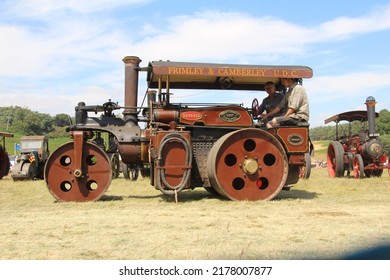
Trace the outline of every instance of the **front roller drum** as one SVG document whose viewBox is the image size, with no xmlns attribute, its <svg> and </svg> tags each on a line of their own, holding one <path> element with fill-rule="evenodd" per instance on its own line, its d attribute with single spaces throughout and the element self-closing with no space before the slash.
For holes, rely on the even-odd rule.
<svg viewBox="0 0 390 280">
<path fill-rule="evenodd" d="M 255 129 L 243 129 L 226 134 L 220 138 L 213 146 L 208 156 L 207 167 L 208 174 L 211 185 L 219 194 L 233 200 L 269 200 L 276 196 L 282 189 L 286 182 L 288 174 L 288 163 L 286 154 L 284 149 L 278 140 L 266 131 Z"/>
<path fill-rule="evenodd" d="M 77 202 L 94 201 L 100 198 L 108 188 L 112 179 L 111 162 L 106 153 L 94 144 L 85 141 L 82 146 L 81 161 L 81 169 L 75 169 L 76 161 L 75 154 L 80 155 L 80 153 L 75 153 L 73 141 L 60 146 L 48 159 L 44 171 L 46 184 L 51 194 L 59 201 L 73 201 Z"/>
</svg>

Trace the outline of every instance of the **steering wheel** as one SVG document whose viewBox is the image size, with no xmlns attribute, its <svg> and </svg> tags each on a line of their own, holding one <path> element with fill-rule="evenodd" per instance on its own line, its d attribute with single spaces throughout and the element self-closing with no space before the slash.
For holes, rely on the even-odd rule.
<svg viewBox="0 0 390 280">
<path fill-rule="evenodd" d="M 252 102 L 252 114 L 254 118 L 257 118 L 259 114 L 259 103 L 257 99 L 258 98 L 254 98 Z"/>
</svg>

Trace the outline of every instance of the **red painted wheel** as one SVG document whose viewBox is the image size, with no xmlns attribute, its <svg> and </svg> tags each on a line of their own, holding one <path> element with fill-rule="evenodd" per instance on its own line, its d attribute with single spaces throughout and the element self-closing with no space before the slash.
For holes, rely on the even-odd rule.
<svg viewBox="0 0 390 280">
<path fill-rule="evenodd" d="M 59 201 L 75 201 L 79 202 L 88 201 L 93 201 L 98 199 L 103 195 L 110 185 L 112 177 L 111 162 L 106 153 L 94 144 L 85 141 L 82 146 L 81 166 L 81 170 L 75 168 L 76 163 L 74 143 L 70 142 L 59 147 L 48 159 L 44 171 L 46 183 L 51 194 Z"/>
<path fill-rule="evenodd" d="M 344 160 L 343 162 L 344 151 L 343 147 L 341 143 L 336 141 L 331 141 L 328 147 L 327 154 L 327 163 L 328 173 L 330 177 L 342 177 L 344 174 Z"/>
<path fill-rule="evenodd" d="M 364 165 L 363 160 L 360 154 L 356 154 L 354 155 L 353 164 L 353 170 L 354 178 L 357 179 L 363 179 L 365 176 L 364 169 Z"/>
<path fill-rule="evenodd" d="M 234 131 L 223 136 L 214 144 L 208 156 L 207 165 L 208 176 L 212 187 L 221 195 L 233 200 L 270 200 L 278 194 L 286 183 L 288 172 L 288 168 L 287 157 L 284 149 L 278 140 L 266 131 L 255 129 L 241 129 L 243 130 Z"/>
</svg>

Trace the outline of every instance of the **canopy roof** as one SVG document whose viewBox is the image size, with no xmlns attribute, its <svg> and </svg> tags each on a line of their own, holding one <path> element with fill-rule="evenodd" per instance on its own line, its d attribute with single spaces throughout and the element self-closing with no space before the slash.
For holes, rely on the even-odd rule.
<svg viewBox="0 0 390 280">
<path fill-rule="evenodd" d="M 159 61 L 151 61 L 148 66 L 147 81 L 150 88 L 158 88 L 160 81 L 162 87 L 167 87 L 167 80 L 169 88 L 200 89 L 219 89 L 242 90 L 264 90 L 264 84 L 268 81 L 278 82 L 280 78 L 311 78 L 313 75 L 313 70 L 305 66 L 284 66 L 256 65 L 226 64 L 205 63 L 183 62 Z"/>
<path fill-rule="evenodd" d="M 12 133 L 4 132 L 0 132 L 0 137 L 14 137 L 14 134 Z"/>
<path fill-rule="evenodd" d="M 367 111 L 363 110 L 358 110 L 354 111 L 349 111 L 338 114 L 331 117 L 325 120 L 325 124 L 326 124 L 333 121 L 337 123 L 341 121 L 346 121 L 350 122 L 355 121 L 367 121 Z M 375 114 L 376 119 L 379 115 L 379 114 L 377 111 Z"/>
</svg>

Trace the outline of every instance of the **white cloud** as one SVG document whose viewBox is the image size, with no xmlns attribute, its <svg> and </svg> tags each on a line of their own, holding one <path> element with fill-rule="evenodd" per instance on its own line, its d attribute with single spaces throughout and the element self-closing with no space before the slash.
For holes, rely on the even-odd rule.
<svg viewBox="0 0 390 280">
<path fill-rule="evenodd" d="M 22 1 L 9 1 L 1 3 L 0 20 L 0 37 L 2 41 L 0 48 L 0 81 L 1 85 L 0 98 L 7 101 L 0 106 L 20 104 L 28 106 L 34 110 L 53 113 L 53 108 L 63 108 L 73 113 L 74 106 L 81 100 L 89 104 L 99 104 L 111 98 L 114 102 L 123 100 L 123 64 L 120 60 L 127 55 L 136 55 L 144 60 L 143 66 L 150 60 L 164 59 L 190 61 L 260 64 L 296 64 L 304 58 L 316 56 L 328 57 L 324 54 L 341 52 L 341 50 L 328 49 L 326 43 L 349 39 L 356 35 L 390 29 L 390 4 L 359 17 L 340 17 L 315 26 L 293 23 L 277 17 L 260 17 L 248 14 L 213 11 L 196 12 L 189 14 L 160 18 L 156 21 L 146 18 L 134 25 L 128 24 L 128 18 L 100 17 L 102 12 L 120 7 L 131 9 L 135 6 L 148 4 L 151 0 L 116 1 L 102 0 L 90 2 L 77 0 L 65 1 L 24 0 Z M 305 82 L 313 107 L 324 102 L 330 102 L 344 98 L 351 99 L 366 95 L 376 89 L 389 87 L 390 71 L 379 72 L 363 70 L 355 73 L 337 73 L 333 76 L 316 77 Z M 256 93 L 250 92 L 243 95 L 232 95 L 224 102 L 243 103 L 249 107 Z M 324 67 L 335 62 L 323 58 L 319 64 Z M 13 86 L 5 82 L 7 78 L 20 81 Z M 214 101 L 221 101 L 220 96 L 211 96 Z M 146 85 L 145 80 L 140 80 L 140 89 Z M 207 94 L 200 94 L 199 98 L 195 97 L 191 100 L 198 100 Z M 38 101 L 44 95 L 45 102 Z M 63 87 L 67 83 L 72 83 L 69 87 Z M 50 84 L 53 80 L 59 84 Z"/>
<path fill-rule="evenodd" d="M 367 15 L 362 16 L 354 18 L 344 17 L 337 18 L 328 22 L 322 24 L 314 29 L 313 38 L 319 41 L 322 41 L 330 39 L 342 39 L 352 35 L 379 31 L 384 30 L 390 28 L 390 4 L 376 9 L 372 11 Z"/>
<path fill-rule="evenodd" d="M 390 105 L 389 93 L 387 89 L 390 88 L 390 72 L 388 68 L 386 72 L 357 72 L 334 76 L 328 76 L 316 77 L 305 81 L 305 86 L 307 90 L 309 98 L 311 115 L 311 119 L 310 123 L 314 126 L 319 126 L 324 125 L 324 120 L 334 115 L 345 111 L 358 110 L 363 110 L 366 108 L 365 101 L 368 96 L 372 96 L 377 100 L 376 111 L 378 112 L 383 109 L 388 109 Z"/>
<path fill-rule="evenodd" d="M 137 55 L 146 60 L 162 59 L 223 62 L 255 63 L 259 61 L 270 63 L 278 62 L 282 56 L 286 63 L 293 63 L 308 53 L 314 43 L 327 42 L 365 32 L 371 32 L 390 28 L 390 5 L 383 7 L 380 12 L 376 10 L 365 16 L 353 18 L 338 18 L 314 27 L 294 24 L 275 17 L 256 17 L 248 14 L 213 11 L 200 12 L 168 18 L 166 23 L 163 18 L 157 23 L 148 22 L 140 29 L 147 32 L 142 34 L 134 28 L 121 26 L 116 18 L 101 18 L 94 12 L 126 5 L 144 4 L 150 1 L 112 1 L 106 0 L 94 1 L 93 5 L 85 1 L 26 1 L 11 3 L 7 11 L 12 11 L 16 18 L 40 17 L 38 26 L 0 24 L 0 36 L 5 43 L 1 44 L 0 60 L 5 63 L 0 64 L 0 75 L 6 76 L 49 75 L 57 75 L 65 71 L 69 72 L 78 67 L 99 65 L 112 63 L 127 55 Z"/>
<path fill-rule="evenodd" d="M 300 57 L 314 44 L 340 40 L 354 35 L 390 29 L 390 4 L 365 16 L 352 18 L 344 17 L 335 19 L 316 26 L 298 25 L 276 17 L 258 17 L 241 13 L 230 13 L 214 11 L 177 16 L 169 19 L 165 26 L 156 32 L 133 45 L 134 51 L 145 56 L 152 54 L 157 58 L 176 59 L 174 60 L 186 59 L 209 60 L 224 61 L 234 59 L 238 60 L 251 58 L 257 60 L 269 61 L 281 56 L 286 57 L 293 55 Z M 145 29 L 150 30 L 150 22 Z"/>
<path fill-rule="evenodd" d="M 383 94 L 383 92 L 378 92 L 378 89 L 386 88 L 390 88 L 390 71 L 386 72 L 359 72 L 344 74 L 345 75 L 329 76 L 315 77 L 312 79 L 305 82 L 306 87 L 308 88 L 314 100 L 318 100 L 318 102 L 346 99 L 353 99 L 358 96 L 362 96 L 379 94 Z"/>
<path fill-rule="evenodd" d="M 187 59 L 208 61 L 213 60 L 214 62 L 230 60 L 232 59 L 238 60 L 245 59 L 245 57 L 254 56 L 261 57 L 268 60 L 267 56 L 281 54 L 286 55 L 301 52 L 302 44 L 297 43 L 291 44 L 285 44 L 284 42 L 293 42 L 294 34 L 299 34 L 305 32 L 304 28 L 278 19 L 269 17 L 257 18 L 251 16 L 247 14 L 214 12 L 209 11 L 204 13 L 198 13 L 191 15 L 180 16 L 169 19 L 164 28 L 160 30 L 160 33 L 149 36 L 138 42 L 134 43 L 133 48 L 134 52 L 147 57 L 153 54 L 153 59 L 157 59 L 161 58 L 165 59 L 180 60 Z"/>
<path fill-rule="evenodd" d="M 87 1 L 73 0 L 60 1 L 54 0 L 8 0 L 5 5 L 9 14 L 17 15 L 23 18 L 36 18 L 49 17 L 53 14 L 61 13 L 71 11 L 81 13 L 93 13 L 108 9 L 112 9 L 123 6 L 128 6 L 143 5 L 155 1 L 153 0 L 100 0 Z"/>
</svg>

